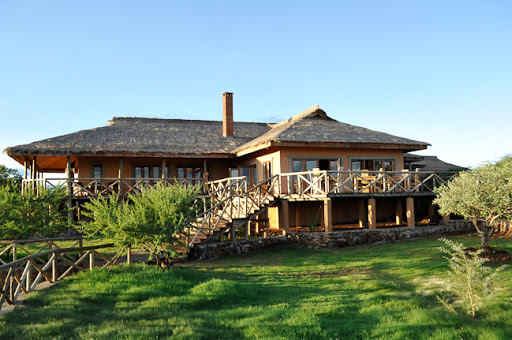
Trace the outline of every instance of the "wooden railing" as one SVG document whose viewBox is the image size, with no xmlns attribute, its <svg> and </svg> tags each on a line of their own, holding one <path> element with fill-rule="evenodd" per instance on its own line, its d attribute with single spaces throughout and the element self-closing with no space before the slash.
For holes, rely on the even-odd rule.
<svg viewBox="0 0 512 340">
<path fill-rule="evenodd" d="M 92 270 L 98 266 L 102 269 L 116 264 L 123 253 L 127 249 L 127 263 L 130 263 L 131 254 L 130 247 L 124 248 L 114 256 L 104 255 L 97 250 L 101 249 L 114 248 L 114 244 L 108 244 L 88 246 L 81 246 L 82 238 L 56 238 L 52 239 L 15 241 L 0 241 L 0 244 L 7 246 L 0 253 L 0 257 L 12 252 L 13 261 L 1 261 L 0 270 L 0 310 L 5 301 L 10 305 L 15 303 L 21 293 L 27 293 L 34 290 L 43 280 L 52 283 L 60 281 L 74 271 L 81 271 Z M 43 246 L 34 252 L 29 251 L 26 245 L 30 243 L 43 243 Z M 62 247 L 57 245 L 57 241 L 71 241 L 75 241 L 71 247 Z M 28 256 L 17 259 L 17 250 L 23 250 Z M 87 265 L 82 264 L 86 259 L 90 260 Z"/>
<path fill-rule="evenodd" d="M 36 193 L 43 189 L 54 188 L 59 185 L 66 187 L 71 198 L 95 198 L 99 196 L 105 196 L 111 194 L 115 194 L 126 195 L 132 193 L 140 193 L 143 188 L 146 189 L 153 188 L 160 183 L 167 186 L 178 185 L 192 186 L 193 185 L 201 185 L 205 182 L 204 178 L 75 178 L 71 179 L 61 178 L 41 178 L 33 180 L 23 180 L 22 189 L 23 192 L 30 190 Z"/>
<path fill-rule="evenodd" d="M 249 189 L 245 186 L 239 186 L 239 178 L 235 178 L 231 181 L 225 181 L 225 183 L 232 183 L 223 186 L 209 196 L 212 201 L 211 207 L 195 218 L 190 224 L 187 241 L 187 247 L 190 248 L 202 234 L 204 238 L 210 235 L 220 227 L 224 225 L 229 225 L 234 228 L 233 221 L 236 219 L 241 220 L 250 218 L 252 214 L 256 213 L 274 200 L 279 184 L 279 176 L 276 175 L 268 179 Z"/>
<path fill-rule="evenodd" d="M 396 172 L 386 171 L 306 171 L 304 172 L 284 173 L 279 175 L 281 179 L 280 196 L 302 196 L 307 197 L 324 196 L 336 194 L 369 194 L 416 193 L 431 193 L 436 188 L 452 179 L 457 174 L 453 173 L 441 175 L 433 172 L 407 171 Z"/>
</svg>

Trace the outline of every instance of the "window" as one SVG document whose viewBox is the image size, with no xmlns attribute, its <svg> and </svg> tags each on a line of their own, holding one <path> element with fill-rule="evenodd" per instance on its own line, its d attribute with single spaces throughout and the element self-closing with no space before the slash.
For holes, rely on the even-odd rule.
<svg viewBox="0 0 512 340">
<path fill-rule="evenodd" d="M 257 184 L 258 180 L 257 171 L 256 165 L 250 165 L 248 166 L 240 166 L 236 168 L 230 168 L 230 177 L 240 177 L 244 176 L 247 177 L 247 184 L 249 185 L 253 185 Z"/>
<path fill-rule="evenodd" d="M 95 178 L 102 178 L 103 176 L 103 164 L 93 164 L 92 167 L 92 177 Z"/>
<path fill-rule="evenodd" d="M 394 171 L 395 168 L 394 164 L 394 160 L 390 159 L 355 159 L 351 161 L 351 170 L 358 171 Z"/>
<path fill-rule="evenodd" d="M 177 167 L 177 180 L 180 181 L 186 180 L 189 183 L 195 185 L 200 184 L 202 180 L 203 176 L 203 170 L 201 167 L 193 166 L 180 166 L 182 167 Z"/>
<path fill-rule="evenodd" d="M 293 172 L 310 171 L 315 168 L 319 168 L 321 170 L 338 170 L 342 167 L 340 165 L 341 163 L 339 159 L 294 159 L 292 163 Z"/>
<path fill-rule="evenodd" d="M 265 180 L 271 177 L 272 177 L 272 162 L 270 161 L 265 161 L 267 162 L 263 162 L 263 180 Z"/>
</svg>

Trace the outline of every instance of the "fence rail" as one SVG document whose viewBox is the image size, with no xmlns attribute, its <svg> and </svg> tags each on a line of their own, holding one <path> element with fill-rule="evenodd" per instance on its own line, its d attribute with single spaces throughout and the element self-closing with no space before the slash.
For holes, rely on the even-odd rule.
<svg viewBox="0 0 512 340">
<path fill-rule="evenodd" d="M 457 173 L 449 173 L 439 174 L 434 172 L 406 171 L 397 172 L 385 171 L 310 171 L 287 173 L 280 174 L 281 186 L 280 196 L 293 196 L 308 197 L 323 196 L 341 194 L 364 194 L 421 193 L 431 193 L 436 188 L 446 183 L 454 177 Z"/>
<path fill-rule="evenodd" d="M 40 178 L 38 179 L 27 179 L 22 181 L 22 192 L 32 191 L 38 194 L 41 190 L 54 188 L 61 185 L 67 188 L 68 192 L 68 198 L 78 199 L 81 198 L 94 198 L 111 194 L 115 194 L 126 195 L 132 193 L 140 193 L 144 189 L 150 189 L 161 183 L 166 186 L 181 185 L 189 186 L 198 185 L 202 185 L 206 182 L 204 178 L 74 178 L 70 179 L 64 178 Z"/>
<path fill-rule="evenodd" d="M 81 238 L 57 238 L 55 239 L 12 241 L 0 241 L 0 244 L 5 244 L 6 248 L 1 251 L 0 256 L 4 255 L 9 252 L 13 252 L 13 261 L 9 262 L 1 261 L 0 270 L 0 311 L 4 302 L 10 305 L 15 304 L 21 293 L 27 294 L 32 291 L 42 282 L 54 283 L 63 279 L 74 271 L 81 271 L 92 270 L 99 265 L 101 269 L 115 265 L 123 253 L 127 252 L 127 264 L 131 259 L 131 249 L 127 246 L 113 256 L 97 251 L 101 249 L 113 248 L 115 244 L 108 244 L 88 246 L 81 246 Z M 25 244 L 37 242 L 46 243 L 41 248 L 34 252 L 27 250 Z M 70 247 L 60 247 L 55 241 L 77 241 Z M 16 258 L 17 248 L 25 251 L 28 255 L 20 259 Z M 83 264 L 88 258 L 88 265 Z M 44 250 L 47 246 L 51 249 Z"/>
</svg>

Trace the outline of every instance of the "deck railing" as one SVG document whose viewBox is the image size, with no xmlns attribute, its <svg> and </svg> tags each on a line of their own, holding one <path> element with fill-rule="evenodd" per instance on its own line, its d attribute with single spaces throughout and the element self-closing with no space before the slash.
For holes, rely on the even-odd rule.
<svg viewBox="0 0 512 340">
<path fill-rule="evenodd" d="M 36 193 L 43 189 L 54 188 L 59 185 L 66 187 L 71 194 L 71 198 L 95 198 L 99 196 L 104 196 L 117 193 L 121 195 L 126 195 L 132 193 L 140 193 L 144 189 L 154 188 L 158 184 L 162 184 L 166 186 L 179 185 L 193 186 L 194 185 L 204 185 L 205 178 L 74 178 L 70 179 L 64 178 L 40 178 L 36 179 L 23 180 L 22 185 L 22 191 L 32 191 Z"/>
<path fill-rule="evenodd" d="M 309 171 L 278 174 L 279 182 L 274 184 L 273 194 L 286 197 L 294 196 L 303 197 L 311 197 L 333 195 L 359 194 L 432 193 L 435 188 L 446 183 L 454 177 L 456 173 L 442 173 L 419 171 L 335 171 L 313 170 Z M 233 195 L 242 195 L 251 189 L 245 176 L 241 176 L 206 182 L 203 178 L 101 178 L 76 178 L 69 180 L 62 178 L 46 178 L 23 181 L 23 190 L 32 190 L 36 192 L 42 188 L 53 188 L 59 183 L 65 186 L 71 194 L 68 198 L 92 198 L 117 193 L 123 195 L 134 193 L 140 193 L 143 188 L 153 188 L 159 183 L 169 186 L 174 185 L 203 185 L 203 195 L 215 198 L 213 204 Z"/>
<path fill-rule="evenodd" d="M 382 194 L 405 193 L 432 193 L 434 189 L 446 183 L 454 177 L 457 173 L 446 173 L 440 174 L 433 172 L 406 171 L 330 171 L 313 170 L 313 171 L 286 173 L 280 174 L 281 182 L 281 196 L 310 196 L 308 197 L 342 194 Z"/>
</svg>

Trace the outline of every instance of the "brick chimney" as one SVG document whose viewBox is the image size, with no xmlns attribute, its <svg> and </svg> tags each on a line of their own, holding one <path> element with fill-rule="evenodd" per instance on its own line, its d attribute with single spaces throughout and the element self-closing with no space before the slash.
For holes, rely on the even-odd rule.
<svg viewBox="0 0 512 340">
<path fill-rule="evenodd" d="M 232 93 L 227 92 L 223 93 L 223 133 L 224 137 L 230 136 L 234 136 L 233 110 L 233 93 Z"/>
</svg>

